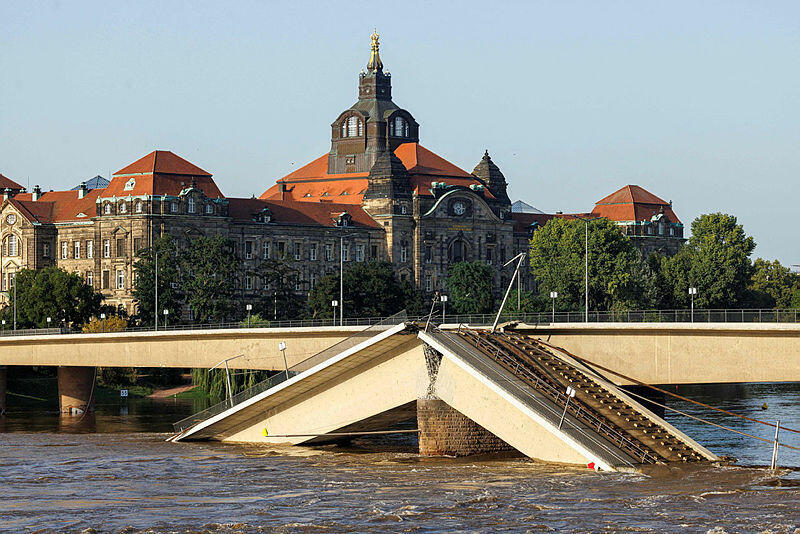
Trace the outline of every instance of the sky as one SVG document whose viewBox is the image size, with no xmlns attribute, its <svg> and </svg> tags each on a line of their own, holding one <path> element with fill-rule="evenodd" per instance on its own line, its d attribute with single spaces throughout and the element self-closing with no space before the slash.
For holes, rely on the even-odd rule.
<svg viewBox="0 0 800 534">
<path fill-rule="evenodd" d="M 377 27 L 385 69 L 392 73 L 394 102 L 410 111 L 419 123 L 421 144 L 470 172 L 487 148 L 509 181 L 511 200 L 521 199 L 545 211 L 586 212 L 601 198 L 627 184 L 636 184 L 669 201 L 686 226 L 700 214 L 719 211 L 734 214 L 757 243 L 754 256 L 800 265 L 796 212 L 800 189 L 800 1 L 674 1 L 379 2 L 181 2 L 177 1 L 89 2 L 3 0 L 0 4 L 0 173 L 24 185 L 64 190 L 98 174 L 107 176 L 155 149 L 170 150 L 210 172 L 226 196 L 258 196 L 280 177 L 330 150 L 330 123 L 357 99 L 357 75 L 369 59 L 369 34 Z"/>
</svg>

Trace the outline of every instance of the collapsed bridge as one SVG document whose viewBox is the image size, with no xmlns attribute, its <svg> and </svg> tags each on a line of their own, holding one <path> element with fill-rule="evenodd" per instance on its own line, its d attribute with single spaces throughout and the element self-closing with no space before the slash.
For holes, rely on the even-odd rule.
<svg viewBox="0 0 800 534">
<path fill-rule="evenodd" d="M 239 395 L 239 403 L 224 403 L 177 424 L 173 441 L 205 439 L 266 443 L 314 444 L 340 441 L 361 433 L 382 432 L 416 418 L 421 453 L 460 455 L 512 448 L 533 459 L 574 464 L 592 464 L 602 470 L 631 470 L 645 464 L 714 461 L 716 456 L 665 421 L 593 369 L 562 350 L 523 333 L 508 329 L 495 332 L 460 327 L 448 330 L 432 327 L 426 330 L 414 322 L 385 327 L 355 338 L 352 342 L 309 359 L 266 384 Z"/>
</svg>

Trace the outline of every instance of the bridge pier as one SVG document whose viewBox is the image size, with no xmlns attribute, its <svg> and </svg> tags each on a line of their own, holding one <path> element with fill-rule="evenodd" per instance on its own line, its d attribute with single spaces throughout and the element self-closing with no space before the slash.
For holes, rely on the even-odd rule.
<svg viewBox="0 0 800 534">
<path fill-rule="evenodd" d="M 4 415 L 6 411 L 7 406 L 6 402 L 7 380 L 7 366 L 0 366 L 0 416 Z"/>
<path fill-rule="evenodd" d="M 94 407 L 93 393 L 95 380 L 95 367 L 59 366 L 58 371 L 59 407 L 62 414 L 77 415 L 84 413 L 86 411 L 93 411 Z"/>
<path fill-rule="evenodd" d="M 481 426 L 437 398 L 417 399 L 417 417 L 419 432 L 419 451 L 422 456 L 464 456 L 513 450 L 511 446 Z"/>
</svg>

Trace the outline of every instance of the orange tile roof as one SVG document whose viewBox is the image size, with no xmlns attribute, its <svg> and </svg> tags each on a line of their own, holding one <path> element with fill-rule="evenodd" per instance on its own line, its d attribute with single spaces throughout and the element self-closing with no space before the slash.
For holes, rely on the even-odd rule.
<svg viewBox="0 0 800 534">
<path fill-rule="evenodd" d="M 184 159 L 169 151 L 155 150 L 113 174 L 115 175 L 134 174 L 150 174 L 154 173 L 163 174 L 169 174 L 193 176 L 211 176 L 211 174 Z"/>
<path fill-rule="evenodd" d="M 8 188 L 14 190 L 20 190 L 25 189 L 21 185 L 10 179 L 1 174 L 0 175 L 0 190 Z"/>
<path fill-rule="evenodd" d="M 164 195 L 177 196 L 193 182 L 208 198 L 225 198 L 209 173 L 169 151 L 156 150 L 120 170 L 114 174 L 110 183 L 103 191 L 102 198 L 148 195 Z M 132 189 L 126 191 L 125 186 L 131 180 L 135 181 Z"/>
<path fill-rule="evenodd" d="M 672 209 L 671 204 L 656 196 L 639 186 L 635 185 L 627 185 L 597 202 L 591 216 L 604 217 L 618 222 L 631 221 L 641 221 L 648 220 L 662 212 L 671 222 L 680 223 L 679 219 Z"/>
<path fill-rule="evenodd" d="M 96 215 L 96 201 L 102 190 L 91 190 L 81 199 L 77 190 L 70 190 L 66 191 L 52 191 L 44 192 L 38 201 L 33 201 L 31 193 L 20 194 L 11 199 L 12 203 L 21 211 L 25 210 L 29 215 L 29 220 L 44 223 L 76 222 L 89 220 Z M 84 217 L 78 217 L 81 213 Z"/>
<path fill-rule="evenodd" d="M 254 216 L 266 207 L 271 211 L 274 222 L 279 223 L 332 227 L 336 225 L 336 217 L 345 211 L 352 217 L 352 222 L 355 227 L 367 227 L 376 228 L 380 225 L 375 221 L 359 206 L 337 203 L 312 203 L 287 200 L 268 200 L 252 198 L 229 198 L 229 215 L 236 221 L 243 222 L 252 221 Z"/>
<path fill-rule="evenodd" d="M 368 185 L 368 173 L 328 174 L 328 153 L 282 178 L 260 196 L 261 199 L 278 200 L 282 199 L 309 202 L 334 202 L 342 204 L 361 204 Z M 432 181 L 443 181 L 450 185 L 468 186 L 480 183 L 475 177 L 417 143 L 405 143 L 397 147 L 395 153 L 409 172 L 413 188 L 419 195 L 428 195 Z M 286 192 L 281 193 L 281 184 L 285 184 Z M 494 198 L 486 189 L 486 196 Z"/>
</svg>

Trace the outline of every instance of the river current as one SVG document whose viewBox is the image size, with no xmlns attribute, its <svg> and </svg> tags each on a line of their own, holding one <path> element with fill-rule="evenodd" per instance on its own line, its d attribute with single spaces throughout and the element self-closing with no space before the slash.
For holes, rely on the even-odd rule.
<svg viewBox="0 0 800 534">
<path fill-rule="evenodd" d="M 97 412 L 79 423 L 48 412 L 17 411 L 0 421 L 0 530 L 7 532 L 548 532 L 800 532 L 800 453 L 782 448 L 777 471 L 767 470 L 773 446 L 672 414 L 667 419 L 715 452 L 739 458 L 737 466 L 664 468 L 645 474 L 597 473 L 587 469 L 548 465 L 519 457 L 421 458 L 415 454 L 415 438 L 410 435 L 355 440 L 349 447 L 328 446 L 313 448 L 213 443 L 165 443 L 172 422 L 199 408 L 190 401 L 135 399 L 97 406 Z M 679 393 L 753 418 L 779 420 L 787 427 L 800 428 L 800 385 L 762 384 L 706 387 L 681 387 Z M 669 405 L 741 431 L 772 439 L 774 429 L 672 400 Z M 787 443 L 800 447 L 800 434 L 782 434 Z"/>
</svg>

